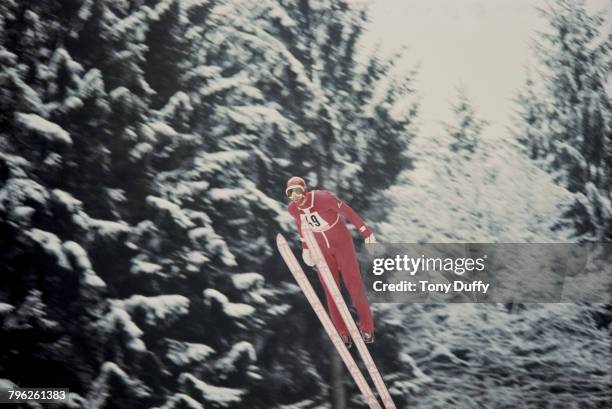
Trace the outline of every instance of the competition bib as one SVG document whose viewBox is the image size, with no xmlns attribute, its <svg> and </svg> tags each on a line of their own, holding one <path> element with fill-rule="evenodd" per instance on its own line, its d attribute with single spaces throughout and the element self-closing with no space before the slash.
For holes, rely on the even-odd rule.
<svg viewBox="0 0 612 409">
<path fill-rule="evenodd" d="M 313 212 L 301 215 L 302 221 L 307 223 L 311 227 L 313 231 L 325 231 L 330 227 L 328 223 L 320 216 L 318 212 Z"/>
</svg>

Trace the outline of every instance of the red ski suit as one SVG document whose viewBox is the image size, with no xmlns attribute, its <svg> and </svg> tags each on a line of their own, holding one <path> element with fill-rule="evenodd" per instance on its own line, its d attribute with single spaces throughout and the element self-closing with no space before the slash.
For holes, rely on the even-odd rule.
<svg viewBox="0 0 612 409">
<path fill-rule="evenodd" d="M 308 248 L 301 229 L 302 223 L 306 222 L 311 226 L 312 230 L 336 283 L 340 287 L 340 270 L 344 282 L 359 316 L 359 327 L 364 331 L 373 334 L 374 330 L 371 310 L 367 298 L 356 256 L 352 237 L 343 219 L 345 218 L 358 229 L 363 238 L 367 238 L 372 232 L 357 213 L 333 194 L 326 191 L 310 191 L 305 194 L 305 199 L 299 205 L 291 201 L 288 207 L 288 212 L 296 219 L 297 229 L 304 249 Z M 318 271 L 318 276 L 324 289 L 331 319 L 340 335 L 348 335 L 348 330 L 337 308 Z"/>
</svg>

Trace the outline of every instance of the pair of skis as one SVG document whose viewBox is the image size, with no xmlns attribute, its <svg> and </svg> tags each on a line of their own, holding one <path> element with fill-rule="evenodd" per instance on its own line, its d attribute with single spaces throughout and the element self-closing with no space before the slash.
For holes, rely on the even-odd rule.
<svg viewBox="0 0 612 409">
<path fill-rule="evenodd" d="M 382 409 L 373 392 L 334 326 L 325 308 L 322 304 L 299 263 L 284 237 L 278 233 L 277 238 L 277 247 L 295 279 L 305 295 L 356 383 L 370 409 Z M 302 232 L 310 249 L 325 285 L 332 297 L 349 331 L 350 335 L 360 354 L 382 400 L 385 409 L 397 409 L 381 376 L 354 321 L 338 287 L 310 228 L 303 225 Z"/>
</svg>

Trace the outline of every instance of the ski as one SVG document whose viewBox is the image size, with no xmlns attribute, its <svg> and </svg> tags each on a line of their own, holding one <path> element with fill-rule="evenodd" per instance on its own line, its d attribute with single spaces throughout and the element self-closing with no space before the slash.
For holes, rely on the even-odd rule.
<svg viewBox="0 0 612 409">
<path fill-rule="evenodd" d="M 281 234 L 277 234 L 276 241 L 280 253 L 299 286 L 302 290 L 312 307 L 342 359 L 357 385 L 370 409 L 382 409 L 373 392 L 335 328 L 325 308 L 317 296 L 306 275 L 288 244 L 286 240 Z"/>
<path fill-rule="evenodd" d="M 397 409 L 377 367 L 374 362 L 347 306 L 327 264 L 311 229 L 307 224 L 302 224 L 302 230 L 308 247 L 311 251 L 322 278 L 338 309 L 360 354 L 380 396 L 386 409 Z"/>
</svg>

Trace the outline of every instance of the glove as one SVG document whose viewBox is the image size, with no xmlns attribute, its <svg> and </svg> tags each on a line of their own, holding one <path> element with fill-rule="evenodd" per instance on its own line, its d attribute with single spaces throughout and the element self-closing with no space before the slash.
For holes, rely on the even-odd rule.
<svg viewBox="0 0 612 409">
<path fill-rule="evenodd" d="M 302 253 L 302 258 L 305 264 L 311 267 L 315 266 L 316 263 L 315 262 L 309 249 L 304 249 Z"/>
<path fill-rule="evenodd" d="M 365 239 L 365 247 L 366 251 L 372 255 L 372 256 L 379 257 L 383 255 L 385 253 L 383 245 L 377 243 L 376 239 L 373 233 L 366 238 Z"/>
</svg>

